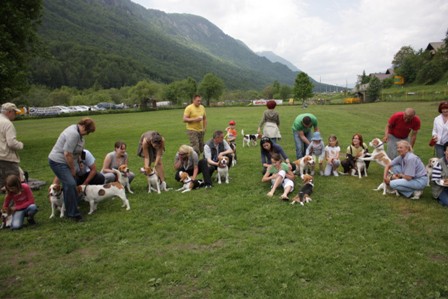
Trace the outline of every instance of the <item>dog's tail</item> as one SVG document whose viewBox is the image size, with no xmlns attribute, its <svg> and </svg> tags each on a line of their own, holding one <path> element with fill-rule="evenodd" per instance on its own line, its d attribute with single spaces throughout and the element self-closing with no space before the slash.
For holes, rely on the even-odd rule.
<svg viewBox="0 0 448 299">
<path fill-rule="evenodd" d="M 241 135 L 244 136 L 244 130 L 242 129 L 241 131 Z"/>
</svg>

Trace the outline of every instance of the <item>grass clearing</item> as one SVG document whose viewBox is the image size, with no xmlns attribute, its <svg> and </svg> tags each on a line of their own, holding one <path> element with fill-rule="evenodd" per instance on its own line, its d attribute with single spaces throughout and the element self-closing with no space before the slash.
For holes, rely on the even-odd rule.
<svg viewBox="0 0 448 299">
<path fill-rule="evenodd" d="M 80 205 L 87 221 L 79 225 L 63 219 L 49 219 L 50 209 L 45 189 L 34 192 L 39 208 L 36 227 L 14 232 L 7 230 L 0 231 L 2 238 L 0 281 L 0 298 L 169 298 L 173 297 L 192 298 L 266 298 L 270 297 L 305 298 L 417 298 L 448 297 L 448 283 L 445 276 L 448 271 L 448 210 L 441 207 L 432 199 L 428 187 L 420 200 L 415 201 L 371 191 L 381 182 L 382 168 L 372 162 L 368 178 L 346 177 L 316 177 L 312 202 L 304 207 L 292 206 L 278 200 L 279 190 L 272 199 L 266 197 L 269 185 L 261 183 L 260 147 L 242 148 L 240 135 L 238 141 L 238 165 L 230 170 L 230 185 L 216 185 L 210 190 L 198 190 L 183 194 L 172 191 L 160 195 L 146 193 L 146 178 L 139 173 L 132 184 L 134 194 L 128 195 L 132 209 L 126 212 L 118 199 L 101 202 L 93 215 L 87 215 L 88 203 Z M 438 102 L 391 103 L 310 106 L 304 110 L 297 106 L 277 106 L 281 119 L 282 145 L 289 156 L 294 159 L 294 144 L 291 134 L 291 126 L 296 115 L 304 111 L 314 113 L 318 118 L 325 143 L 329 134 L 337 134 L 343 153 L 354 133 L 361 132 L 366 141 L 383 136 L 387 120 L 392 113 L 412 105 L 423 120 L 415 151 L 425 163 L 432 155 L 432 149 L 428 146 L 433 120 L 437 113 Z M 121 139 L 127 143 L 131 170 L 137 173 L 143 161 L 135 155 L 140 135 L 147 130 L 157 130 L 167 139 L 167 146 L 164 161 L 168 185 L 177 188 L 181 185 L 174 181 L 173 159 L 178 146 L 188 141 L 182 121 L 182 109 L 152 112 L 93 116 L 97 123 L 97 131 L 87 137 L 86 148 L 92 151 L 101 167 L 105 154 L 113 150 L 114 141 Z M 47 156 L 60 132 L 67 126 L 78 121 L 79 117 L 16 121 L 18 138 L 26 144 L 21 156 L 21 166 L 30 172 L 31 177 L 51 181 L 53 175 L 48 165 Z M 229 108 L 206 108 L 209 121 L 207 140 L 215 129 L 224 129 L 230 119 L 236 120 L 238 132 L 255 133 L 265 107 L 233 107 Z M 297 178 L 295 193 L 300 185 Z"/>
</svg>

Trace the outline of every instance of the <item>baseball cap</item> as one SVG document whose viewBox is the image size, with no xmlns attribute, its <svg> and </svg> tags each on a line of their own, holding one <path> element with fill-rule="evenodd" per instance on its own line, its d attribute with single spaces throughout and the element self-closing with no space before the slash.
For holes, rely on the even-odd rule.
<svg viewBox="0 0 448 299">
<path fill-rule="evenodd" d="M 234 120 L 230 120 L 229 123 L 229 125 L 235 125 L 236 124 Z"/>
<path fill-rule="evenodd" d="M 20 111 L 14 103 L 7 102 L 7 103 L 2 104 L 1 109 L 3 111 L 9 111 L 14 110 L 16 112 L 20 112 L 21 110 Z"/>
</svg>

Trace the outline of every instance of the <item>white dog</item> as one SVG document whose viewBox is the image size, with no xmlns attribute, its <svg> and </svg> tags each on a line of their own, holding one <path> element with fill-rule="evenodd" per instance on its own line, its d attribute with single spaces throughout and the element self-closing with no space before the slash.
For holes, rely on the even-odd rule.
<svg viewBox="0 0 448 299">
<path fill-rule="evenodd" d="M 189 176 L 187 172 L 180 171 L 179 174 L 180 180 L 183 184 L 183 186 L 175 191 L 182 191 L 182 193 L 188 192 L 195 189 L 203 187 L 206 184 L 201 180 L 192 180 Z"/>
<path fill-rule="evenodd" d="M 125 189 L 123 185 L 119 182 L 121 174 L 119 170 L 114 170 L 114 172 L 118 177 L 118 181 L 102 185 L 78 185 L 78 192 L 84 195 L 84 200 L 90 203 L 90 210 L 88 214 L 91 215 L 97 208 L 97 204 L 101 201 L 109 198 L 118 197 L 122 200 L 123 204 L 122 207 L 126 207 L 126 210 L 130 210 L 129 200 L 126 197 Z"/>
<path fill-rule="evenodd" d="M 438 161 L 439 159 L 435 157 L 431 158 L 430 157 L 428 164 L 426 166 L 428 181 L 427 186 L 430 186 L 430 180 L 431 182 L 433 169 L 438 163 Z"/>
<path fill-rule="evenodd" d="M 391 160 L 384 149 L 384 143 L 378 138 L 374 138 L 370 143 L 369 141 L 369 146 L 370 146 L 374 148 L 373 152 L 368 155 L 370 156 L 363 156 L 361 159 L 364 161 L 374 161 L 384 167 L 389 164 Z"/>
<path fill-rule="evenodd" d="M 220 184 L 223 182 L 220 180 L 225 179 L 225 183 L 228 184 L 229 182 L 229 177 L 228 172 L 229 168 L 228 166 L 229 162 L 229 158 L 227 156 L 223 156 L 218 162 L 217 175 L 218 184 Z"/>
<path fill-rule="evenodd" d="M 129 178 L 128 176 L 130 171 L 127 165 L 125 164 L 123 164 L 119 166 L 118 169 L 121 173 L 120 179 L 119 181 L 125 188 L 129 193 L 133 194 L 133 191 L 131 191 L 130 186 Z"/>
<path fill-rule="evenodd" d="M 51 214 L 49 218 L 53 218 L 55 215 L 55 209 L 60 210 L 60 218 L 64 218 L 65 211 L 64 196 L 62 188 L 59 184 L 52 184 L 49 186 L 48 193 L 49 199 L 51 206 L 51 210 L 52 210 Z"/>
<path fill-rule="evenodd" d="M 243 131 L 242 129 L 241 134 L 243 137 L 243 143 L 242 147 L 248 146 L 246 147 L 255 146 L 257 145 L 257 139 L 260 139 L 261 137 L 261 135 L 259 134 L 244 134 L 244 129 Z"/>
<path fill-rule="evenodd" d="M 398 191 L 393 189 L 388 185 L 384 182 L 383 182 L 375 189 L 372 190 L 377 191 L 383 191 L 383 195 L 390 194 L 395 194 L 396 196 L 400 196 L 399 195 Z"/>
<path fill-rule="evenodd" d="M 364 160 L 364 156 L 357 158 L 356 161 L 356 166 L 358 174 L 358 176 L 361 180 L 362 176 L 362 171 L 364 171 L 364 176 L 367 177 L 367 169 L 366 164 Z M 352 171 L 354 171 L 353 169 Z"/>
</svg>

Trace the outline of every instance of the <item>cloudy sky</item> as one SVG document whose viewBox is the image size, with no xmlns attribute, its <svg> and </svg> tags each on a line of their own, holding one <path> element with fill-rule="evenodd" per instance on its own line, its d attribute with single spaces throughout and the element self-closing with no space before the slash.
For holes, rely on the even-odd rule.
<svg viewBox="0 0 448 299">
<path fill-rule="evenodd" d="M 324 83 L 353 86 L 357 80 L 357 75 L 386 71 L 390 66 L 394 56 L 402 46 L 411 46 L 416 50 L 423 49 L 431 42 L 441 41 L 445 38 L 448 27 L 448 1 L 444 0 L 273 0 L 131 0 L 147 8 L 156 9 L 169 13 L 187 13 L 201 16 L 209 20 L 233 38 L 241 40 L 254 51 L 271 51 L 287 60 L 316 80 Z"/>
</svg>

